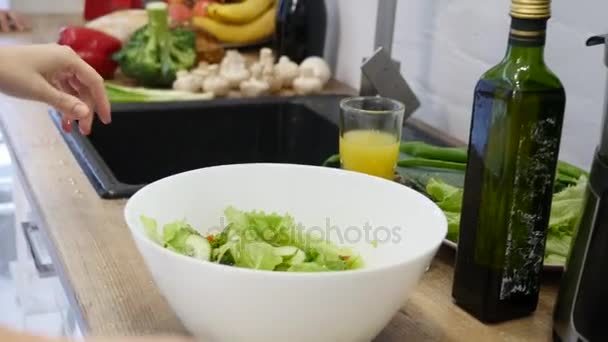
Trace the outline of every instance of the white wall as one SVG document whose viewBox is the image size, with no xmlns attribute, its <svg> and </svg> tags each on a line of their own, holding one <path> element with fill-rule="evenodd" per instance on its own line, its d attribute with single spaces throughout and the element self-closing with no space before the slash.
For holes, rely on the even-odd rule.
<svg viewBox="0 0 608 342">
<path fill-rule="evenodd" d="M 502 58 L 506 47 L 509 23 L 509 0 L 494 1 L 480 0 L 398 0 L 393 56 L 401 61 L 403 74 L 421 99 L 422 105 L 415 116 L 463 140 L 468 136 L 473 88 L 480 75 Z M 602 64 L 603 48 L 586 48 L 584 42 L 589 35 L 608 32 L 608 0 L 587 0 L 584 7 L 579 1 L 553 0 L 553 17 L 549 23 L 546 61 L 564 83 L 568 97 L 561 158 L 584 167 L 589 165 L 599 138 L 604 91 L 605 69 Z M 377 0 L 336 0 L 339 8 L 340 31 L 336 77 L 354 87 L 359 88 L 361 59 L 372 52 L 376 16 Z M 84 0 L 10 0 L 12 8 L 29 13 L 51 13 L 82 12 Z M 0 0 L 0 4 L 9 0 Z"/>
<path fill-rule="evenodd" d="M 401 61 L 403 74 L 421 99 L 422 105 L 415 116 L 463 140 L 468 137 L 473 89 L 481 74 L 503 57 L 506 46 L 510 19 L 508 15 L 510 1 L 464 0 L 399 0 L 398 5 L 393 51 L 393 56 Z M 562 142 L 561 158 L 584 167 L 590 166 L 594 148 L 598 143 L 604 94 L 605 68 L 602 63 L 603 51 L 602 47 L 588 48 L 584 44 L 587 36 L 608 32 L 608 2 L 604 0 L 587 0 L 584 7 L 577 1 L 555 0 L 553 4 L 553 16 L 549 23 L 546 59 L 548 64 L 564 83 L 567 95 L 566 117 Z M 361 58 L 370 54 L 373 47 L 377 0 L 338 0 L 340 16 L 340 39 L 336 74 L 338 79 L 358 88 L 360 74 L 359 67 Z"/>
<path fill-rule="evenodd" d="M 53 14 L 76 13 L 82 13 L 84 6 L 84 0 L 0 0 L 0 4 L 3 2 L 9 2 L 12 9 L 24 13 L 38 13 Z M 106 1 L 104 0 L 94 0 L 97 1 Z"/>
</svg>

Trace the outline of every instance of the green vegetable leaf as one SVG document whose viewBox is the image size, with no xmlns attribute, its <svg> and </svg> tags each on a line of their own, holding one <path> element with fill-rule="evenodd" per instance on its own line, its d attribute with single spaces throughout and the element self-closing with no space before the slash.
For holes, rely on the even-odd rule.
<svg viewBox="0 0 608 342">
<path fill-rule="evenodd" d="M 446 238 L 451 241 L 456 242 L 458 241 L 460 218 L 461 217 L 460 212 L 444 212 L 445 215 L 448 223 L 448 231 L 447 236 Z"/>
<path fill-rule="evenodd" d="M 272 270 L 283 261 L 282 257 L 276 254 L 274 247 L 267 243 L 263 242 L 250 242 L 241 244 L 239 256 L 236 260 L 236 266 L 262 270 Z"/>
<path fill-rule="evenodd" d="M 200 243 L 193 242 L 196 241 L 188 238 L 193 235 L 200 237 L 200 233 L 183 221 L 178 221 L 167 224 L 163 227 L 163 242 L 166 247 L 170 247 L 175 251 L 181 254 L 192 256 L 200 252 L 194 249 L 201 248 Z M 196 247 L 193 247 L 192 243 L 196 243 Z M 208 260 L 208 256 L 207 258 L 204 260 Z M 209 245 L 208 249 L 210 249 Z"/>
<path fill-rule="evenodd" d="M 544 260 L 544 264 L 547 265 L 565 265 L 567 260 L 567 258 L 563 256 L 554 254 L 549 254 L 545 256 Z"/>
<path fill-rule="evenodd" d="M 144 226 L 144 230 L 147 236 L 154 242 L 162 245 L 161 239 L 159 235 L 157 222 L 153 219 L 145 216 L 140 216 L 140 220 Z"/>
<path fill-rule="evenodd" d="M 547 238 L 545 256 L 545 263 L 558 264 L 564 264 L 569 252 L 571 241 L 582 212 L 587 184 L 587 179 L 585 175 L 582 175 L 575 184 L 567 187 L 553 195 Z M 426 187 L 426 192 L 437 204 L 445 213 L 448 223 L 448 230 L 447 239 L 457 242 L 458 238 L 460 219 L 460 215 L 462 200 L 462 189 L 450 185 L 436 179 L 430 179 Z"/>
<path fill-rule="evenodd" d="M 461 212 L 462 202 L 463 190 L 459 188 L 450 185 L 440 180 L 432 178 L 429 181 L 426 187 L 426 191 L 433 199 L 442 210 L 452 212 Z"/>
<path fill-rule="evenodd" d="M 558 255 L 563 257 L 567 257 L 572 239 L 572 237 L 566 234 L 559 235 L 555 234 L 550 234 L 547 239 L 546 250 L 546 254 Z"/>
<path fill-rule="evenodd" d="M 347 248 L 341 248 L 330 242 L 311 235 L 300 229 L 293 218 L 289 215 L 269 214 L 259 211 L 244 212 L 233 207 L 229 207 L 224 211 L 229 223 L 220 233 L 203 236 L 185 221 L 176 221 L 163 226 L 162 238 L 158 235 L 156 221 L 142 217 L 145 227 L 166 248 L 177 253 L 222 264 L 253 269 L 291 272 L 336 271 L 355 269 L 363 267 L 363 259 Z"/>
<path fill-rule="evenodd" d="M 287 264 L 291 266 L 305 262 L 306 258 L 306 255 L 302 250 L 298 249 L 297 251 L 291 258 L 287 259 L 286 264 Z"/>
<path fill-rule="evenodd" d="M 359 268 L 363 265 L 362 261 L 357 263 L 346 261 L 351 257 L 355 257 L 351 250 L 339 248 L 333 243 L 311 235 L 300 229 L 291 215 L 268 214 L 260 211 L 243 212 L 233 207 L 226 208 L 225 214 L 231 226 L 233 231 L 240 243 L 231 247 L 230 251 L 238 264 L 241 257 L 242 249 L 239 245 L 254 241 L 262 241 L 274 247 L 290 246 L 300 250 L 304 253 L 306 262 L 314 262 L 330 270 L 341 270 Z"/>
<path fill-rule="evenodd" d="M 308 262 L 306 263 L 302 263 L 293 265 L 286 271 L 291 272 L 321 272 L 330 271 L 328 268 L 323 265 L 313 262 Z"/>
<path fill-rule="evenodd" d="M 280 255 L 278 256 L 289 258 L 293 256 L 298 252 L 302 251 L 296 247 L 292 246 L 281 246 L 279 247 L 275 247 L 275 254 Z"/>
</svg>

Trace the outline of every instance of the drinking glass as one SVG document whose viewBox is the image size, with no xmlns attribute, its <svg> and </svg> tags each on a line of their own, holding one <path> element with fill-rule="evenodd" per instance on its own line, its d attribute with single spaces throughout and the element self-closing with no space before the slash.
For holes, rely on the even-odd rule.
<svg viewBox="0 0 608 342">
<path fill-rule="evenodd" d="M 340 160 L 342 168 L 392 180 L 395 178 L 395 169 L 399 154 L 399 147 L 404 117 L 404 104 L 392 99 L 378 96 L 356 97 L 343 99 L 340 103 L 339 127 L 340 135 L 339 147 L 340 151 Z"/>
</svg>

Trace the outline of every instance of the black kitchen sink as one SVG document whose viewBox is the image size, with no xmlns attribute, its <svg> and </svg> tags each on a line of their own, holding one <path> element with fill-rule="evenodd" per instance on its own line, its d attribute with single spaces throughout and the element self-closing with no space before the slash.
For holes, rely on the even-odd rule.
<svg viewBox="0 0 608 342">
<path fill-rule="evenodd" d="M 327 157 L 338 152 L 338 102 L 344 96 L 309 96 L 289 98 L 232 99 L 195 102 L 130 104 L 114 104 L 112 108 L 112 124 L 107 126 L 96 120 L 91 135 L 84 137 L 75 128 L 71 134 L 62 133 L 72 152 L 100 196 L 104 198 L 127 198 L 146 184 L 177 173 L 204 167 L 227 164 L 261 162 L 288 163 L 311 165 L 321 165 Z M 429 140 L 406 127 L 403 138 Z M 60 118 L 57 112 L 50 111 L 54 121 L 60 130 Z"/>
<path fill-rule="evenodd" d="M 111 125 L 104 125 L 99 121 L 95 121 L 91 136 L 82 136 L 75 128 L 71 134 L 64 134 L 67 143 L 98 192 L 104 198 L 127 198 L 144 185 L 173 174 L 204 167 L 227 164 L 259 162 L 291 163 L 311 165 L 320 165 L 329 156 L 338 152 L 337 109 L 340 96 L 314 96 L 299 98 L 272 98 L 219 100 L 198 102 L 127 104 L 114 104 L 112 110 L 113 120 Z M 54 122 L 60 127 L 59 114 L 53 111 Z"/>
</svg>

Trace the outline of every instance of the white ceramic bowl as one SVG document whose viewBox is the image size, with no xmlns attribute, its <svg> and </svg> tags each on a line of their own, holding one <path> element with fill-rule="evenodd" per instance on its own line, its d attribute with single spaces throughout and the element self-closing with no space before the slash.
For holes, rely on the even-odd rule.
<svg viewBox="0 0 608 342">
<path fill-rule="evenodd" d="M 241 164 L 206 168 L 180 174 L 160 180 L 143 188 L 129 200 L 125 209 L 125 217 L 137 245 L 157 285 L 187 329 L 202 341 L 243 341 L 338 342 L 369 341 L 381 331 L 405 302 L 436 252 L 447 232 L 447 222 L 441 210 L 424 196 L 398 183 L 358 173 L 329 168 L 279 164 Z M 331 240 L 341 245 L 350 246 L 364 258 L 365 267 L 359 270 L 321 273 L 293 273 L 250 270 L 204 262 L 174 253 L 159 246 L 147 238 L 139 221 L 140 214 L 153 217 L 161 224 L 184 218 L 201 232 L 222 227 L 224 209 L 229 205 L 245 210 L 260 210 L 291 214 L 309 232 L 326 233 Z"/>
</svg>

